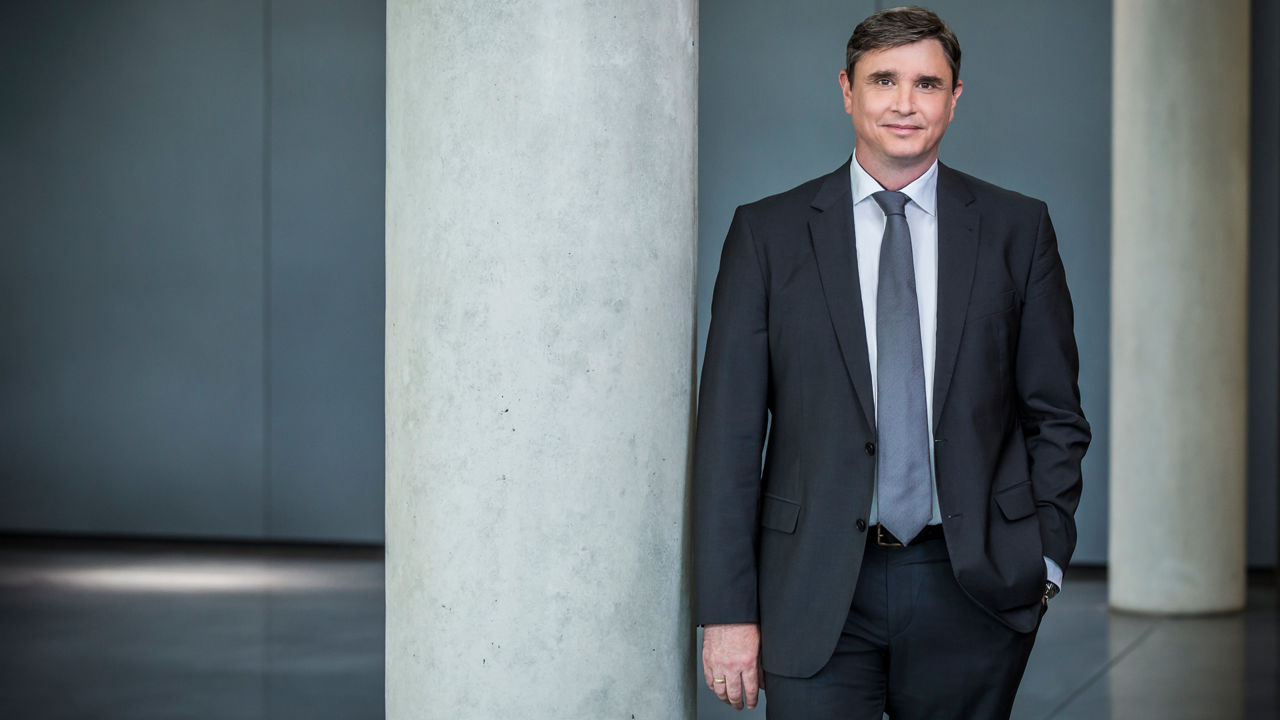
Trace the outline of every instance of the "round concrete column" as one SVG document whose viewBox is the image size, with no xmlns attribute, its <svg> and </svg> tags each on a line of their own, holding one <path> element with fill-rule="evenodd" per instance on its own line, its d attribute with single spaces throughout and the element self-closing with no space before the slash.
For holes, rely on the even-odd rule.
<svg viewBox="0 0 1280 720">
<path fill-rule="evenodd" d="M 387 9 L 386 708 L 390 720 L 437 718 L 692 718 L 693 651 L 684 524 L 693 382 L 696 233 L 696 1 L 641 0 L 553 3 L 540 0 L 389 0 Z"/>
<path fill-rule="evenodd" d="M 1245 585 L 1246 315 L 1249 135 L 1249 3 L 1245 0 L 1117 0 L 1114 7 L 1112 344 L 1109 593 L 1113 608 L 1156 613 L 1199 613 L 1243 608 Z"/>
</svg>

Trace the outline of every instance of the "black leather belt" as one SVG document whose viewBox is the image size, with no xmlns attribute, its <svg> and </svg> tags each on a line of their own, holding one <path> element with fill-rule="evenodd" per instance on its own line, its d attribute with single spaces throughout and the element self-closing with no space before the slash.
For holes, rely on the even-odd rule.
<svg viewBox="0 0 1280 720">
<path fill-rule="evenodd" d="M 869 527 L 869 539 L 876 545 L 880 547 L 897 548 L 907 546 L 880 524 Z M 916 545 L 924 542 L 944 538 L 943 526 L 939 524 L 929 524 L 911 541 L 910 545 Z"/>
</svg>

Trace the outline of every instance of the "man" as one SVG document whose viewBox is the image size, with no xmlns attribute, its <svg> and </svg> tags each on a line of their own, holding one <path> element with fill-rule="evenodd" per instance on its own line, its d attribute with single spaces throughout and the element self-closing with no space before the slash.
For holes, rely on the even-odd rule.
<svg viewBox="0 0 1280 720">
<path fill-rule="evenodd" d="M 856 137 L 854 157 L 836 172 L 737 210 L 724 244 L 702 377 L 695 461 L 695 550 L 697 619 L 704 627 L 704 679 L 720 698 L 738 709 L 755 706 L 763 685 L 770 719 L 955 718 L 1007 718 L 1044 609 L 1058 588 L 1074 548 L 1081 461 L 1091 436 L 1080 407 L 1072 307 L 1046 205 L 938 164 L 938 147 L 961 94 L 959 47 L 954 34 L 933 12 L 914 7 L 878 11 L 855 28 L 839 82 Z"/>
</svg>

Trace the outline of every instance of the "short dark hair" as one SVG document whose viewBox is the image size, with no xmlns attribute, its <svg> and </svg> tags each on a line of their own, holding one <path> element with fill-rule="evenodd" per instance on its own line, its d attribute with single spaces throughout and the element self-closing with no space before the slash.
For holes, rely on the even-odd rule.
<svg viewBox="0 0 1280 720">
<path fill-rule="evenodd" d="M 959 81 L 961 50 L 955 34 L 938 15 L 929 9 L 917 6 L 906 6 L 881 10 L 863 20 L 855 29 L 847 45 L 846 70 L 852 80 L 856 63 L 866 52 L 897 47 L 928 39 L 937 39 L 941 45 L 953 75 L 953 85 Z"/>
</svg>

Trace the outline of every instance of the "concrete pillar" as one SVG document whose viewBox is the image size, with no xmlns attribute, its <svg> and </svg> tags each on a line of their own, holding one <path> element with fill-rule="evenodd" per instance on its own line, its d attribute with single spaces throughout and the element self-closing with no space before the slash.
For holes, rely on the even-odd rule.
<svg viewBox="0 0 1280 720">
<path fill-rule="evenodd" d="M 1112 607 L 1138 612 L 1199 614 L 1243 608 L 1245 585 L 1246 320 L 1249 138 L 1249 4 L 1247 0 L 1116 0 L 1114 7 L 1111 444 L 1109 593 Z"/>
<path fill-rule="evenodd" d="M 386 708 L 390 720 L 441 718 L 687 718 L 693 715 L 693 650 L 684 523 L 693 385 L 696 231 L 697 4 L 690 0 L 604 0 L 558 4 L 539 0 L 390 0 L 387 7 Z"/>
</svg>

